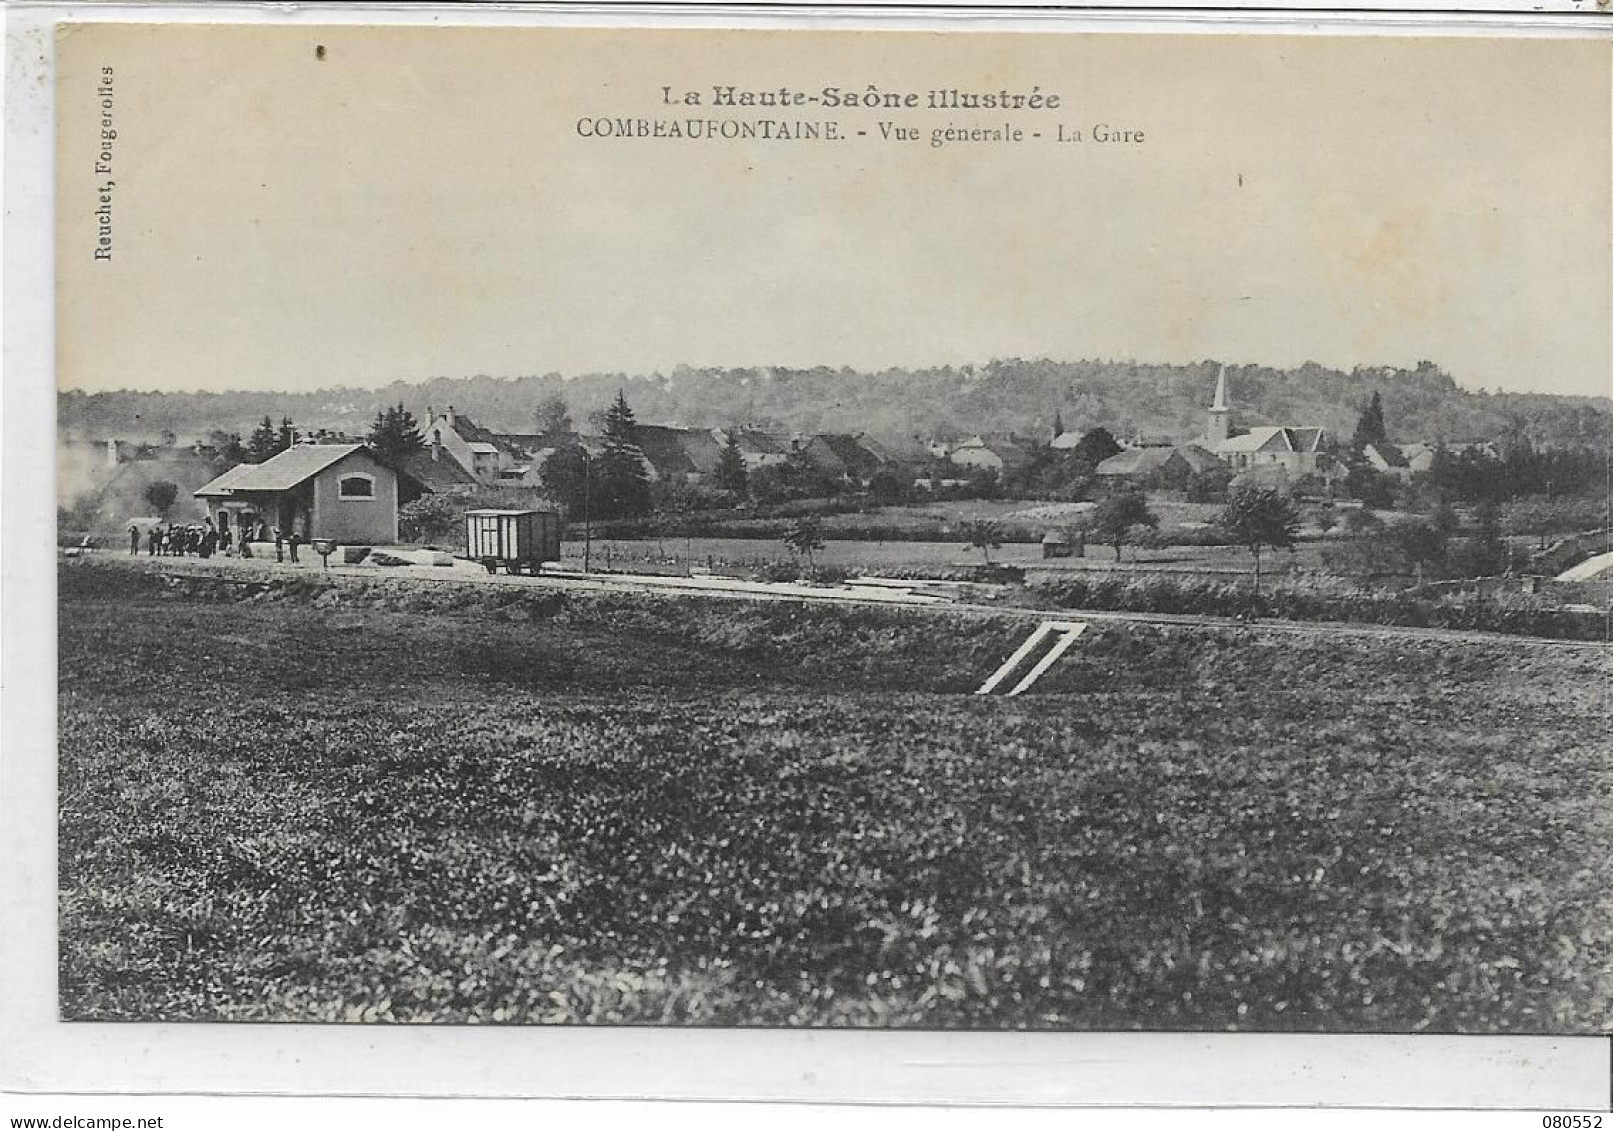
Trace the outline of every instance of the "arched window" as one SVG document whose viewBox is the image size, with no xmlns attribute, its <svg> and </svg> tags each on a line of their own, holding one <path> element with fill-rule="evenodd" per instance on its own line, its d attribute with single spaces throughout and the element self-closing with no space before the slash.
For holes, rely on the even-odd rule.
<svg viewBox="0 0 1613 1131">
<path fill-rule="evenodd" d="M 340 477 L 338 484 L 338 498 L 343 499 L 372 499 L 375 495 L 374 477 L 367 474 L 351 474 Z"/>
</svg>

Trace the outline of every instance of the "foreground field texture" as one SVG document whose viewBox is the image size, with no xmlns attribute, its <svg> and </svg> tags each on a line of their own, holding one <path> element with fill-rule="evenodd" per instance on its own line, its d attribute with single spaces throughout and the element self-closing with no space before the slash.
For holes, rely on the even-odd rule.
<svg viewBox="0 0 1613 1131">
<path fill-rule="evenodd" d="M 60 575 L 61 1004 L 66 1018 L 596 1022 L 1036 1028 L 1605 1032 L 1613 1015 L 1613 795 L 1606 650 L 1592 647 L 1097 624 L 1034 694 L 1008 701 L 968 694 L 1028 629 L 1023 619 L 905 611 L 574 596 L 509 589 L 471 598 L 371 585 L 282 587 L 243 603 L 222 587 L 168 591 L 150 577 L 69 564 Z"/>
</svg>

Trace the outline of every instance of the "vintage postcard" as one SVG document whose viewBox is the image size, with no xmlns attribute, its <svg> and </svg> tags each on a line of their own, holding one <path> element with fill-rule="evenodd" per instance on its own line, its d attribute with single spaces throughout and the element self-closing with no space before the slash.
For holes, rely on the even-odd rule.
<svg viewBox="0 0 1613 1131">
<path fill-rule="evenodd" d="M 1582 34 L 1298 34 L 78 23 L 55 40 L 59 1015 L 63 1021 L 323 1022 L 971 1032 L 1604 1036 L 1613 1022 L 1613 724 L 1609 717 L 1610 46 Z"/>
</svg>

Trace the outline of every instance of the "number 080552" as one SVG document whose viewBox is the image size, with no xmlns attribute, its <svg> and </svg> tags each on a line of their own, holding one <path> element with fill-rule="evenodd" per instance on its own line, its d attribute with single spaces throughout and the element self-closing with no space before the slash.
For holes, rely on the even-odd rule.
<svg viewBox="0 0 1613 1131">
<path fill-rule="evenodd" d="M 1542 1126 L 1550 1131 L 1565 1129 L 1569 1131 L 1599 1131 L 1603 1126 L 1603 1116 L 1599 1114 L 1591 1115 L 1547 1115 L 1542 1117 Z"/>
</svg>

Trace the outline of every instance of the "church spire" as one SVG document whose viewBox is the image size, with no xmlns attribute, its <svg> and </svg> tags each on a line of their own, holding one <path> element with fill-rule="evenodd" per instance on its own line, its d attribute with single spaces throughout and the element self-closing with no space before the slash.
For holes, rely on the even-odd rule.
<svg viewBox="0 0 1613 1131">
<path fill-rule="evenodd" d="M 1216 450 L 1218 445 L 1229 439 L 1229 408 L 1226 401 L 1226 378 L 1225 366 L 1221 366 L 1218 373 L 1213 402 L 1207 413 L 1206 445 L 1212 452 Z"/>
</svg>

